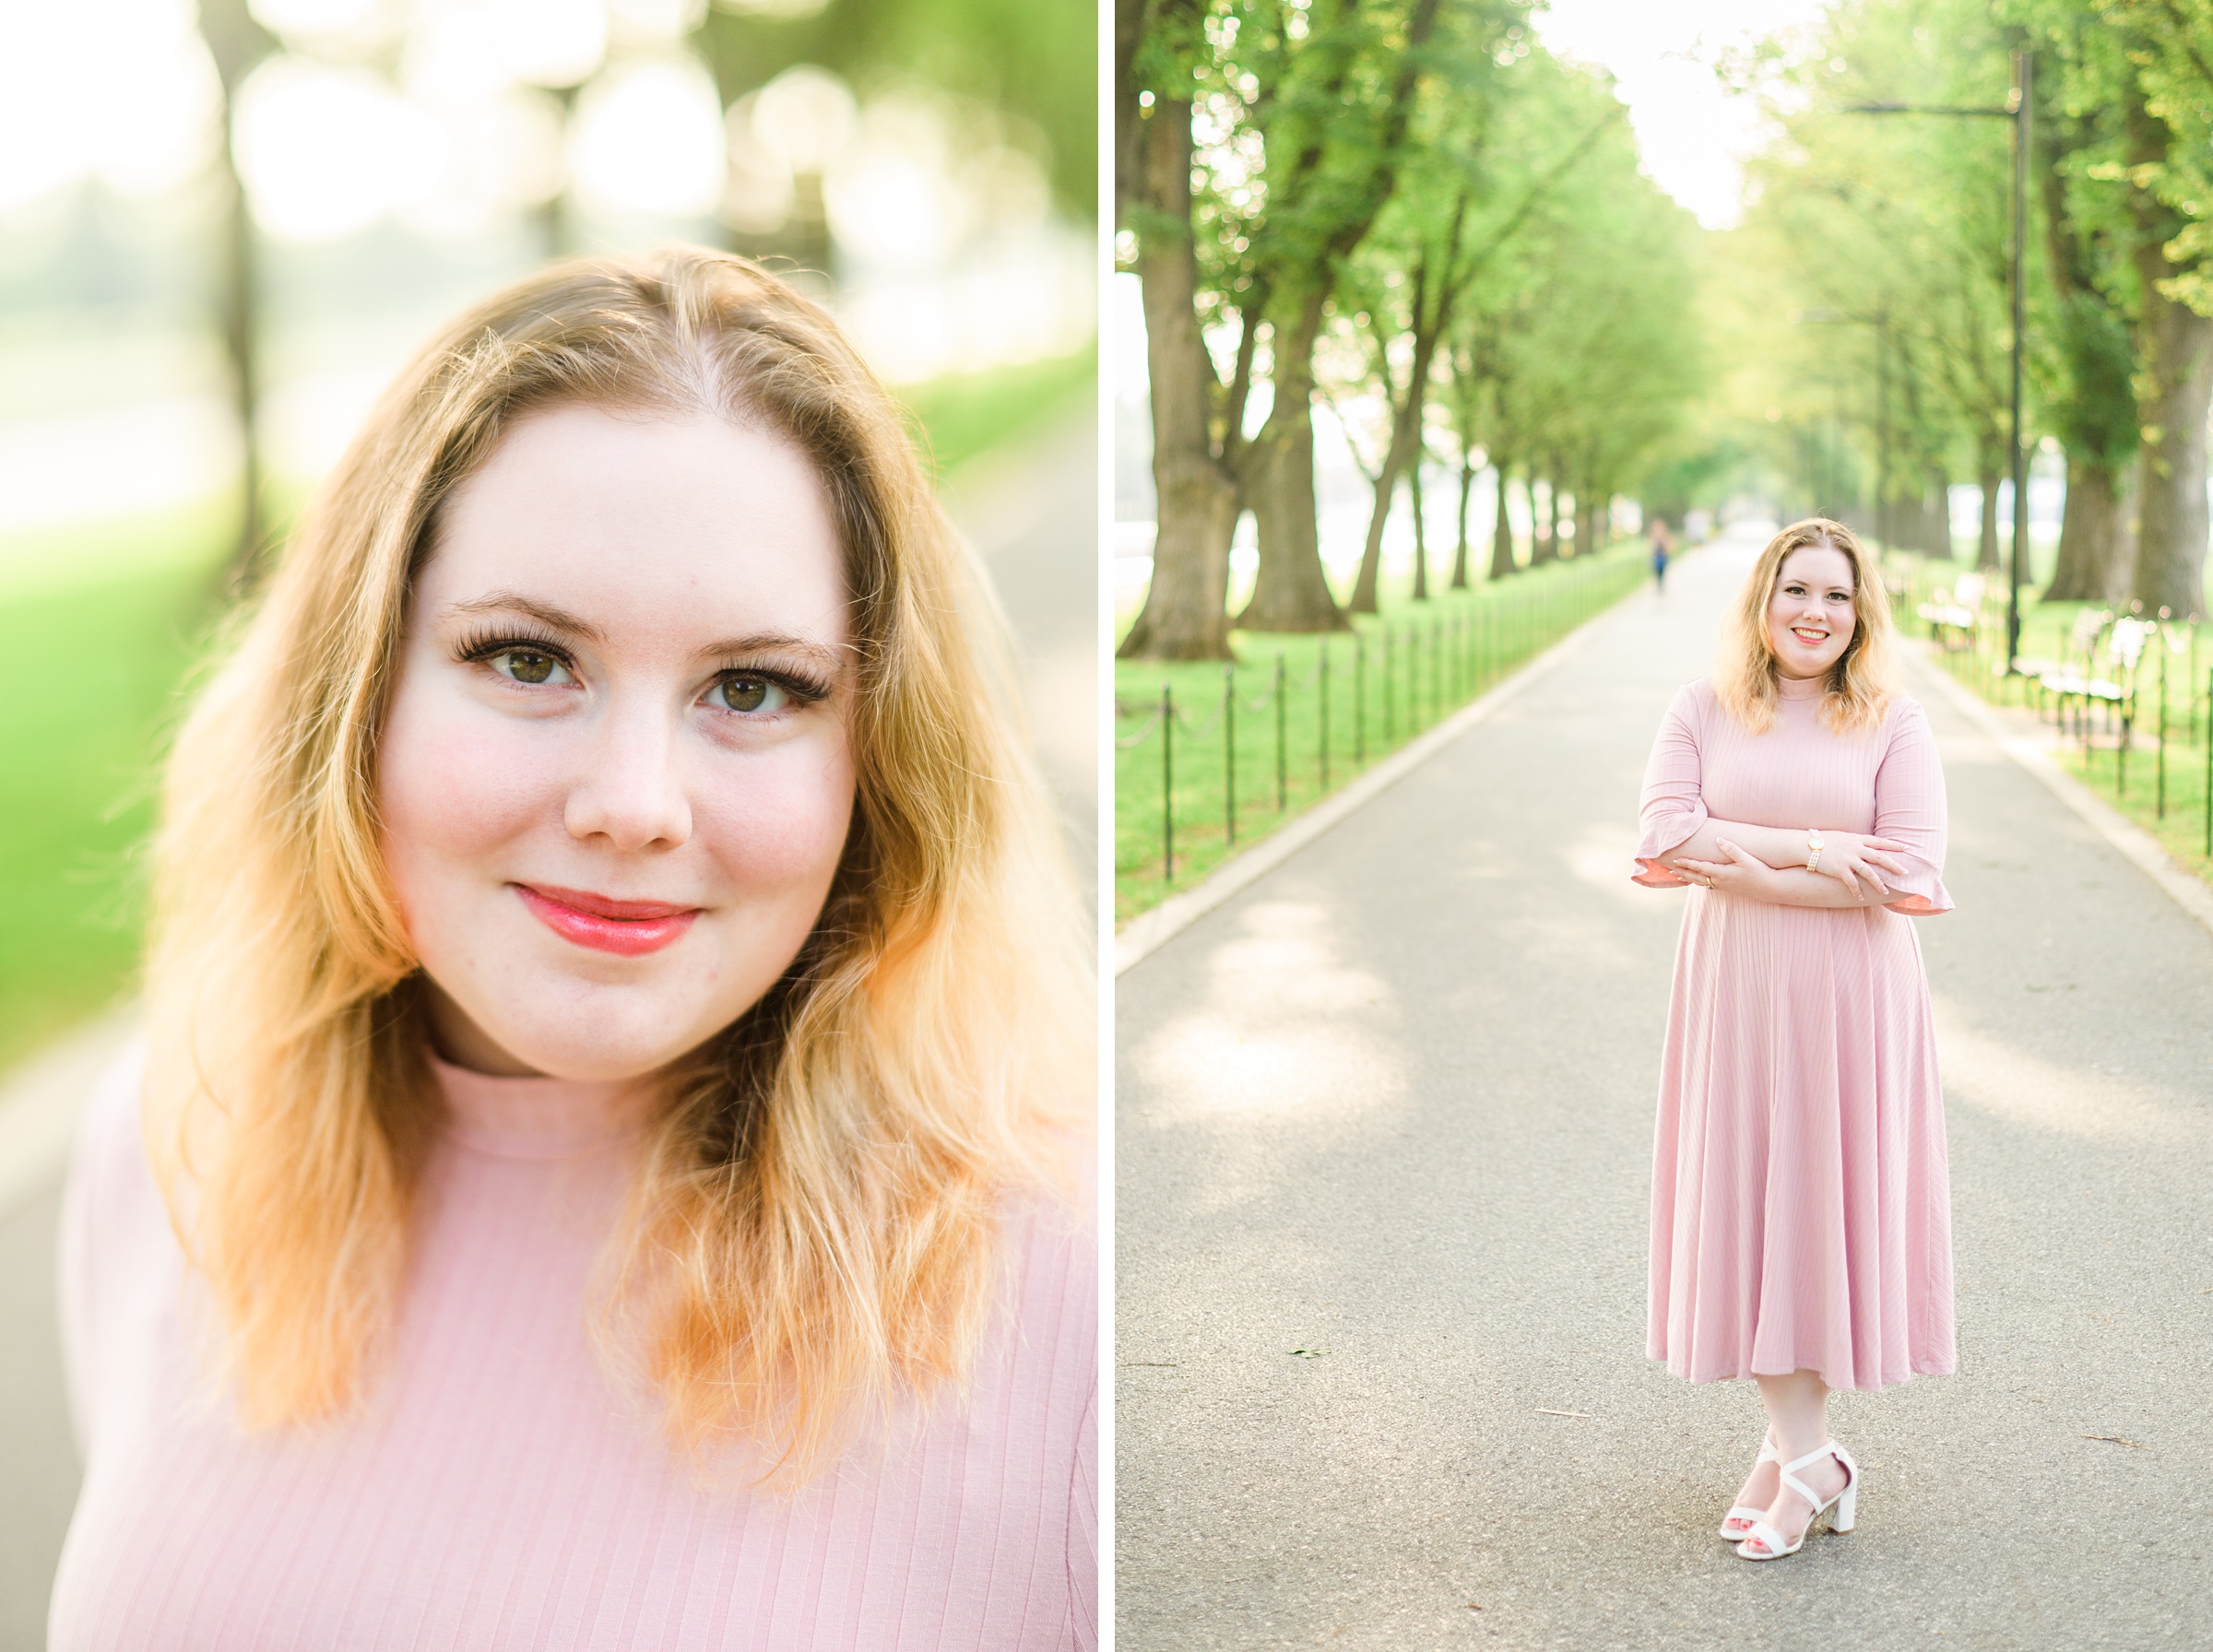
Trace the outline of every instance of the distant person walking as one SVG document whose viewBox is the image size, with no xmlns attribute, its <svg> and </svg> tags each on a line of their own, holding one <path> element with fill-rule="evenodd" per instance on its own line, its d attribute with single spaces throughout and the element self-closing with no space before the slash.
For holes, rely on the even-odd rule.
<svg viewBox="0 0 2213 1652">
<path fill-rule="evenodd" d="M 1664 595 L 1664 583 L 1673 548 L 1671 532 L 1664 517 L 1654 517 L 1651 543 L 1651 563 L 1655 579 L 1656 588 L 1661 595 Z"/>
<path fill-rule="evenodd" d="M 1823 1513 L 1840 1532 L 1852 1528 L 1861 1475 L 1851 1455 L 1829 1437 L 1826 1406 L 1831 1387 L 1872 1389 L 1956 1368 L 1946 1137 L 1929 990 L 1912 918 L 1952 909 L 1940 878 L 1947 831 L 1945 778 L 1922 706 L 1897 690 L 1893 633 L 1877 569 L 1846 527 L 1819 518 L 1790 525 L 1770 540 L 1725 621 L 1713 676 L 1682 688 L 1663 722 L 1645 775 L 1636 881 L 1656 889 L 1688 885 L 1662 1065 L 1654 1164 L 1648 1352 L 1690 1382 L 1752 1378 L 1769 1422 L 1751 1474 L 1719 1529 L 1742 1558 L 1765 1561 L 1794 1552 Z"/>
</svg>

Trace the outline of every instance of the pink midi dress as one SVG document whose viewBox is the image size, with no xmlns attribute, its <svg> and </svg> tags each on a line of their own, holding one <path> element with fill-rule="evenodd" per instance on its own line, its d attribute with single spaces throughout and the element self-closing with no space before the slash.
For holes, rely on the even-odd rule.
<svg viewBox="0 0 2213 1652">
<path fill-rule="evenodd" d="M 1664 717 L 1644 776 L 1635 881 L 1651 888 L 1687 887 L 1662 1063 L 1653 1172 L 1648 1354 L 1694 1383 L 1813 1370 L 1831 1387 L 1868 1389 L 1956 1369 L 1947 1147 L 1930 996 L 1912 917 L 1952 909 L 1940 878 L 1946 845 L 1946 791 L 1935 743 L 1920 704 L 1898 695 L 1878 729 L 1857 738 L 1832 733 L 1817 720 L 1819 685 L 1783 681 L 1776 725 L 1756 736 L 1722 708 L 1704 678 L 1680 690 Z M 1888 906 L 1831 909 L 1783 905 L 1694 887 L 1658 863 L 1708 821 L 1871 833 L 1907 844 L 1905 877 L 1886 879 L 1899 897 Z"/>
</svg>

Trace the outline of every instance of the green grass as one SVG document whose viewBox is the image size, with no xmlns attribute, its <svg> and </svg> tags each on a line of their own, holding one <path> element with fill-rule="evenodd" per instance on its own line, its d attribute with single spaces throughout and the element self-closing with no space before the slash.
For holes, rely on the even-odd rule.
<svg viewBox="0 0 2213 1652">
<path fill-rule="evenodd" d="M 136 964 L 142 908 L 142 847 L 151 822 L 156 757 L 178 711 L 177 691 L 215 618 L 236 523 L 234 500 L 217 498 L 186 508 L 73 523 L 0 537 L 0 1070 L 128 991 Z M 941 474 L 1034 428 L 1039 418 L 1079 401 L 1096 382 L 1094 351 L 1065 359 L 911 386 L 901 396 L 926 429 L 933 461 Z M 298 489 L 273 490 L 272 508 L 287 521 L 302 501 Z"/>
<path fill-rule="evenodd" d="M 1024 435 L 1063 409 L 1096 395 L 1096 348 L 1088 348 L 1072 355 L 983 372 L 939 379 L 905 387 L 897 394 L 926 431 L 928 452 L 936 475 L 944 477 L 970 459 Z"/>
<path fill-rule="evenodd" d="M 1632 542 L 1582 560 L 1560 563 L 1418 604 L 1387 584 L 1380 617 L 1359 617 L 1353 635 L 1233 632 L 1234 767 L 1225 712 L 1225 667 L 1220 662 L 1118 662 L 1116 672 L 1116 899 L 1118 925 L 1157 903 L 1283 824 L 1477 695 L 1559 636 L 1639 585 L 1646 576 L 1641 547 Z M 1168 867 L 1162 705 L 1164 686 L 1173 702 L 1174 868 Z M 1328 659 L 1327 776 L 1323 772 L 1322 667 Z M 1276 696 L 1279 660 L 1285 694 Z"/>
<path fill-rule="evenodd" d="M 58 530 L 31 545 L 21 535 L 0 544 L 0 564 L 25 575 L 0 591 L 0 773 L 6 773 L 7 807 L 0 811 L 0 902 L 9 919 L 0 929 L 0 1069 L 125 991 L 136 959 L 141 897 L 139 849 L 151 820 L 151 762 L 172 714 L 175 693 L 211 612 L 215 575 L 228 549 L 228 525 L 219 510 L 201 509 L 163 517 Z"/>
<path fill-rule="evenodd" d="M 2054 751 L 2058 761 L 2098 796 L 2155 837 L 2176 863 L 2213 884 L 2213 856 L 2207 856 L 2207 774 L 2208 673 L 2213 671 L 2213 626 L 2198 626 L 2195 648 L 2166 655 L 2166 733 L 2160 739 L 2160 638 L 2148 642 L 2139 678 L 2135 726 L 2124 752 L 2117 720 L 2094 712 L 2088 719 L 2089 738 L 2062 738 Z M 1959 680 L 1992 702 L 2052 709 L 2023 678 L 2002 676 L 2004 618 L 2002 591 L 1994 593 L 1992 634 L 1975 650 L 1956 650 L 1939 656 Z M 2056 661 L 2065 653 L 2077 616 L 2089 604 L 2040 602 L 2024 592 L 2021 655 Z M 1912 617 L 1921 586 L 1951 577 L 1941 565 L 1924 569 L 1901 608 L 1909 631 L 1924 630 Z"/>
</svg>

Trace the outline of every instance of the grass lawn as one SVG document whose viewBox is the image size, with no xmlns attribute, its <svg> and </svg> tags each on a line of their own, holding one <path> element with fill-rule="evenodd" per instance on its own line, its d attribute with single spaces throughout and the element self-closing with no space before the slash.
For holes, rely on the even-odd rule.
<svg viewBox="0 0 2213 1652">
<path fill-rule="evenodd" d="M 0 819 L 0 898 L 9 920 L 0 927 L 0 1070 L 131 989 L 143 906 L 141 849 L 151 822 L 156 759 L 178 709 L 177 690 L 210 630 L 234 529 L 234 505 L 226 498 L 162 513 L 75 523 L 0 537 L 0 773 L 7 776 Z M 1093 393 L 1096 360 L 1090 349 L 1070 358 L 902 388 L 900 396 L 922 425 L 938 475 L 1023 434 Z M 280 513 L 298 508 L 293 490 L 274 502 Z"/>
<path fill-rule="evenodd" d="M 213 592 L 231 532 L 227 510 L 212 507 L 47 531 L 35 546 L 0 542 L 0 565 L 14 576 L 0 592 L 0 769 L 7 775 L 7 807 L 0 812 L 0 897 L 9 919 L 0 929 L 0 1069 L 124 992 L 136 962 L 141 902 L 138 850 L 151 820 L 151 762 L 172 714 L 175 690 L 213 613 Z"/>
<path fill-rule="evenodd" d="M 1641 544 L 1632 541 L 1585 560 L 1556 564 L 1414 605 L 1402 586 L 1385 585 L 1380 617 L 1359 617 L 1352 634 L 1232 633 L 1236 663 L 1119 661 L 1116 669 L 1116 905 L 1118 925 L 1151 907 L 1284 823 L 1504 677 L 1518 665 L 1647 578 Z M 1173 780 L 1173 866 L 1168 860 L 1168 783 Z M 1164 687 L 1174 710 L 1172 724 L 1162 719 Z"/>
</svg>

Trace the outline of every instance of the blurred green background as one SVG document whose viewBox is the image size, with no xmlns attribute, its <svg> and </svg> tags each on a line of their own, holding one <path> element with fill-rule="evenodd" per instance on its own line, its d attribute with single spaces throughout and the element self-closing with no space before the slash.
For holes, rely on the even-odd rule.
<svg viewBox="0 0 2213 1652">
<path fill-rule="evenodd" d="M 952 494 L 1008 486 L 990 460 L 1050 425 L 1087 419 L 1095 380 L 1095 17 L 1091 7 L 991 0 L 112 0 L 99 7 L 0 1 L 0 1070 L 130 990 L 156 759 L 240 560 L 280 546 L 285 523 L 411 348 L 460 306 L 553 255 L 680 238 L 772 259 L 834 307 L 907 407 Z M 1090 502 L 1071 502 L 1060 539 L 1087 529 Z"/>
</svg>

